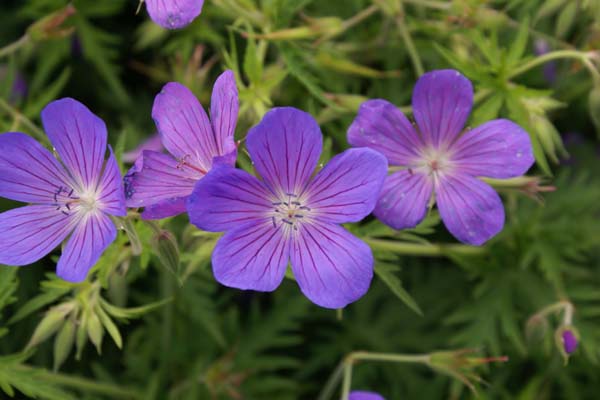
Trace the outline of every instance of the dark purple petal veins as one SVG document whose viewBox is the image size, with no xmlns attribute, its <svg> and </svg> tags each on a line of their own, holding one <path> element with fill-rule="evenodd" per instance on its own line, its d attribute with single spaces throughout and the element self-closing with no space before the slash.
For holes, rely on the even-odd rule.
<svg viewBox="0 0 600 400">
<path fill-rule="evenodd" d="M 273 192 L 280 196 L 292 193 L 297 195 L 303 192 L 317 164 L 322 148 L 322 136 L 319 126 L 313 117 L 309 114 L 297 109 L 289 107 L 273 108 L 263 118 L 260 123 L 251 129 L 247 137 L 247 147 L 255 167 L 257 171 Z"/>
<path fill-rule="evenodd" d="M 470 113 L 473 103 L 473 88 L 471 82 L 456 70 L 435 70 L 422 75 L 417 82 L 413 91 L 412 104 L 414 117 L 425 145 L 437 149 L 443 149 L 456 139 L 463 129 Z"/>
<path fill-rule="evenodd" d="M 315 218 L 335 223 L 356 222 L 361 220 L 369 214 L 375 206 L 380 191 L 387 173 L 387 161 L 383 155 L 373 150 L 365 148 L 350 149 L 334 157 L 315 177 L 309 184 L 306 190 L 307 206 L 311 209 Z"/>
<path fill-rule="evenodd" d="M 0 214 L 0 264 L 17 266 L 30 264 L 44 257 L 63 241 L 72 230 L 78 219 L 71 214 L 65 214 L 50 205 L 32 205 L 14 209 Z"/>
<path fill-rule="evenodd" d="M 107 144 L 107 131 L 104 122 L 90 111 L 85 105 L 73 99 L 65 98 L 50 103 L 42 110 L 41 117 L 46 132 L 52 144 L 79 187 L 75 188 L 80 193 L 93 191 L 96 187 L 103 167 Z"/>
<path fill-rule="evenodd" d="M 66 245 L 57 265 L 57 275 L 63 279 L 70 282 L 80 282 L 85 280 L 89 271 L 98 260 L 100 256 L 104 251 L 116 238 L 117 233 L 116 228 L 110 218 L 103 213 L 87 214 L 80 220 Z"/>
</svg>

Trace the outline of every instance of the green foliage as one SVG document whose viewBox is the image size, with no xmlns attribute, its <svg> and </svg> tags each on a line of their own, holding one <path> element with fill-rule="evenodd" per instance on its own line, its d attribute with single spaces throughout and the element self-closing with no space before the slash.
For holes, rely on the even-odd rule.
<svg viewBox="0 0 600 400">
<path fill-rule="evenodd" d="M 383 97 L 411 116 L 410 99 L 419 63 L 427 69 L 457 68 L 474 82 L 475 102 L 468 126 L 473 127 L 495 118 L 511 118 L 529 132 L 537 164 L 528 174 L 546 177 L 505 183 L 492 182 L 503 198 L 506 209 L 506 228 L 485 246 L 478 248 L 460 245 L 446 232 L 435 208 L 417 228 L 396 231 L 371 218 L 345 227 L 370 244 L 377 266 L 369 294 L 343 310 L 323 310 L 303 298 L 294 279 L 287 279 L 275 293 L 244 292 L 219 286 L 211 273 L 210 258 L 220 234 L 199 231 L 183 216 L 157 222 L 142 222 L 136 210 L 115 221 L 121 232 L 83 284 L 68 284 L 52 274 L 56 253 L 26 268 L 0 267 L 0 392 L 13 398 L 66 399 L 316 399 L 330 375 L 345 356 L 354 351 L 421 354 L 443 349 L 477 348 L 490 355 L 509 355 L 510 363 L 492 365 L 484 374 L 489 386 L 478 387 L 479 399 L 584 399 L 597 397 L 600 379 L 596 371 L 600 360 L 600 187 L 597 148 L 600 129 L 598 32 L 600 9 L 597 1 L 543 0 L 468 1 L 368 0 L 329 1 L 297 0 L 206 0 L 201 16 L 182 31 L 166 31 L 149 21 L 144 5 L 136 16 L 137 1 L 74 0 L 75 14 L 46 36 L 38 34 L 4 56 L 1 50 L 68 5 L 65 0 L 4 1 L 0 7 L 0 62 L 8 72 L 0 77 L 0 131 L 22 131 L 49 145 L 39 123 L 39 112 L 52 99 L 69 96 L 81 100 L 106 121 L 117 159 L 156 130 L 151 118 L 152 101 L 164 83 L 175 80 L 189 86 L 208 110 L 212 84 L 222 69 L 233 69 L 238 85 L 241 111 L 235 138 L 240 140 L 238 167 L 254 172 L 243 145 L 247 132 L 271 107 L 285 105 L 306 109 L 318 118 L 325 136 L 321 163 L 348 147 L 345 133 L 363 100 Z M 360 361 L 353 366 L 352 388 L 379 391 L 388 399 L 474 398 L 462 385 L 420 366 Z M 580 345 L 565 367 L 553 337 L 564 321 L 564 314 L 553 313 L 528 337 L 526 327 L 536 313 L 560 301 L 574 304 L 573 325 L 580 334 Z M 10 98 L 18 73 L 29 83 L 26 97 Z M 543 75 L 549 65 L 556 70 L 553 82 Z M 549 47 L 549 54 L 535 52 L 541 40 Z M 0 202 L 1 211 L 16 204 Z M 567 132 L 579 132 L 575 141 Z"/>
</svg>

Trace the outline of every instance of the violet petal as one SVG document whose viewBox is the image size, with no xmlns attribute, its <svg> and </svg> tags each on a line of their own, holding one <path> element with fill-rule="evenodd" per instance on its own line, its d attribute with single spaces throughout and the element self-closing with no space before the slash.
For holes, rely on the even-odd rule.
<svg viewBox="0 0 600 400">
<path fill-rule="evenodd" d="M 384 156 L 377 151 L 366 148 L 353 148 L 345 151 L 332 158 L 328 164 L 315 176 L 306 189 L 307 205 L 321 220 L 335 223 L 358 222 L 372 212 L 387 173 L 387 162 Z"/>
</svg>

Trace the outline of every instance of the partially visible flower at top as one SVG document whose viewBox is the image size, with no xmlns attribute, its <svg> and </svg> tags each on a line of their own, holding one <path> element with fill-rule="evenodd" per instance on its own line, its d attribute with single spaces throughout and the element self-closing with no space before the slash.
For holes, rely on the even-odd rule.
<svg viewBox="0 0 600 400">
<path fill-rule="evenodd" d="M 169 29 L 179 29 L 184 27 L 191 23 L 202 11 L 204 0 L 145 0 L 148 12 L 153 21 L 164 28 Z"/>
<path fill-rule="evenodd" d="M 216 81 L 212 92 L 210 121 L 201 104 L 189 89 L 178 83 L 172 82 L 165 85 L 155 99 L 152 112 L 162 143 L 170 155 L 155 151 L 143 150 L 141 156 L 125 177 L 125 191 L 128 207 L 146 207 L 141 216 L 146 219 L 158 219 L 176 215 L 186 211 L 186 201 L 198 181 L 217 163 L 235 164 L 237 153 L 234 137 L 238 114 L 238 94 L 233 71 L 225 71 Z"/>
<path fill-rule="evenodd" d="M 557 74 L 556 69 L 556 61 L 551 61 L 544 64 L 542 71 L 543 75 L 545 81 L 551 85 L 555 83 Z M 534 53 L 539 56 L 543 55 L 551 51 L 549 43 L 544 39 L 537 39 L 534 43 Z"/>
<path fill-rule="evenodd" d="M 0 196 L 33 204 L 11 210 L 0 214 L 0 264 L 19 266 L 33 263 L 48 254 L 71 234 L 57 265 L 57 275 L 67 281 L 76 282 L 83 281 L 104 250 L 115 240 L 118 231 L 109 216 L 126 216 L 121 176 L 112 148 L 108 160 L 104 161 L 107 148 L 107 131 L 104 122 L 82 104 L 70 98 L 66 98 L 49 103 L 40 114 L 46 132 L 62 163 L 56 160 L 51 153 L 32 138 L 22 133 L 12 132 L 0 134 Z"/>
<path fill-rule="evenodd" d="M 348 140 L 351 145 L 370 147 L 384 154 L 391 165 L 400 167 L 398 171 L 387 177 L 374 213 L 377 218 L 395 229 L 412 228 L 422 221 L 428 209 L 435 199 L 442 219 L 450 232 L 462 242 L 479 246 L 503 229 L 505 215 L 499 194 L 477 177 L 506 178 L 520 176 L 530 168 L 534 161 L 531 143 L 528 134 L 513 122 L 503 119 L 490 121 L 476 128 L 464 131 L 464 127 L 473 105 L 473 89 L 469 80 L 455 70 L 439 70 L 424 74 L 418 81 L 413 92 L 412 103 L 415 122 L 414 127 L 401 111 L 391 103 L 381 99 L 369 100 L 362 104 L 356 117 L 348 131 Z"/>
<path fill-rule="evenodd" d="M 143 151 L 148 150 L 152 151 L 159 152 L 163 151 L 164 147 L 159 134 L 156 133 L 132 150 L 128 152 L 123 153 L 122 157 L 122 161 L 128 163 L 133 163 L 137 161 L 142 155 Z"/>
<path fill-rule="evenodd" d="M 385 400 L 382 396 L 378 394 L 373 392 L 361 391 L 352 391 L 349 395 L 348 400 Z"/>
<path fill-rule="evenodd" d="M 242 170 L 223 165 L 213 168 L 196 186 L 188 202 L 190 221 L 201 229 L 209 231 L 226 231 L 225 235 L 219 240 L 212 254 L 213 271 L 217 281 L 229 287 L 262 291 L 274 291 L 282 282 L 289 260 L 296 280 L 302 291 L 312 302 L 326 308 L 341 308 L 363 296 L 369 288 L 373 273 L 373 256 L 370 247 L 338 224 L 360 221 L 372 211 L 387 171 L 387 162 L 381 154 L 370 149 L 350 149 L 336 156 L 313 177 L 322 149 L 322 134 L 316 120 L 307 113 L 291 107 L 273 108 L 248 134 L 246 141 L 249 154 L 261 180 Z"/>
<path fill-rule="evenodd" d="M 15 71 L 10 87 L 8 95 L 8 101 L 11 103 L 18 103 L 22 100 L 27 96 L 28 87 L 27 82 L 24 77 L 19 71 Z M 4 87 L 5 80 L 9 80 L 9 73 L 7 65 L 0 65 L 0 87 Z"/>
</svg>

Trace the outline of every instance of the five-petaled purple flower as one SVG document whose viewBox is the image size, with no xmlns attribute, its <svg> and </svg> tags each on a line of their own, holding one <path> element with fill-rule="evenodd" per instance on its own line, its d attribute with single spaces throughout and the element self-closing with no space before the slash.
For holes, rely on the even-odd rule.
<svg viewBox="0 0 600 400">
<path fill-rule="evenodd" d="M 145 0 L 148 12 L 153 21 L 164 28 L 169 29 L 177 29 L 185 27 L 189 24 L 201 13 L 204 1 L 205 0 Z"/>
<path fill-rule="evenodd" d="M 108 215 L 121 216 L 126 215 L 121 176 L 112 149 L 106 164 L 107 132 L 104 122 L 82 104 L 69 98 L 51 102 L 43 111 L 41 116 L 45 130 L 62 163 L 56 160 L 51 153 L 32 138 L 22 133 L 11 132 L 0 135 L 0 196 L 33 204 L 11 210 L 0 214 L 0 263 L 17 266 L 33 263 L 49 253 L 71 233 L 57 265 L 57 275 L 68 281 L 79 282 L 85 279 L 88 272 L 109 244 L 115 240 L 118 231 Z"/>
<path fill-rule="evenodd" d="M 352 391 L 349 395 L 348 400 L 385 400 L 382 396 L 378 394 L 373 392 L 363 391 Z"/>
<path fill-rule="evenodd" d="M 372 211 L 387 171 L 387 162 L 381 154 L 370 149 L 350 149 L 335 157 L 312 178 L 322 150 L 322 136 L 319 126 L 312 116 L 295 108 L 285 107 L 272 109 L 247 135 L 247 149 L 261 180 L 244 171 L 225 165 L 216 166 L 197 184 L 187 204 L 191 222 L 201 229 L 209 231 L 227 231 L 219 241 L 212 255 L 213 272 L 217 280 L 226 286 L 261 291 L 271 291 L 277 288 L 283 279 L 289 260 L 296 279 L 303 293 L 313 302 L 326 308 L 341 308 L 363 296 L 369 288 L 373 273 L 373 256 L 369 247 L 338 224 L 359 221 Z"/>
<path fill-rule="evenodd" d="M 414 227 L 425 217 L 428 207 L 433 202 L 434 196 L 442 219 L 450 232 L 461 241 L 469 244 L 480 245 L 498 233 L 504 225 L 505 213 L 500 197 L 488 184 L 477 177 L 508 178 L 524 174 L 534 162 L 531 143 L 528 134 L 513 122 L 503 119 L 494 120 L 462 133 L 473 104 L 473 89 L 469 80 L 455 70 L 439 70 L 424 74 L 418 81 L 413 91 L 412 104 L 416 126 L 412 125 L 400 110 L 387 101 L 378 99 L 367 101 L 361 105 L 359 112 L 348 132 L 348 141 L 354 146 L 366 146 L 379 151 L 385 155 L 391 165 L 399 167 L 396 172 L 387 177 L 374 212 L 375 216 L 391 227 L 398 229 Z"/>
<path fill-rule="evenodd" d="M 159 219 L 186 212 L 186 201 L 198 181 L 217 163 L 234 165 L 237 154 L 234 136 L 238 113 L 238 95 L 233 71 L 226 71 L 215 81 L 211 101 L 211 121 L 202 106 L 190 90 L 181 84 L 173 82 L 166 84 L 155 99 L 152 114 L 164 146 L 171 155 L 153 151 L 143 151 L 141 157 L 125 177 L 125 191 L 128 207 L 145 207 L 142 217 L 148 219 Z"/>
</svg>

